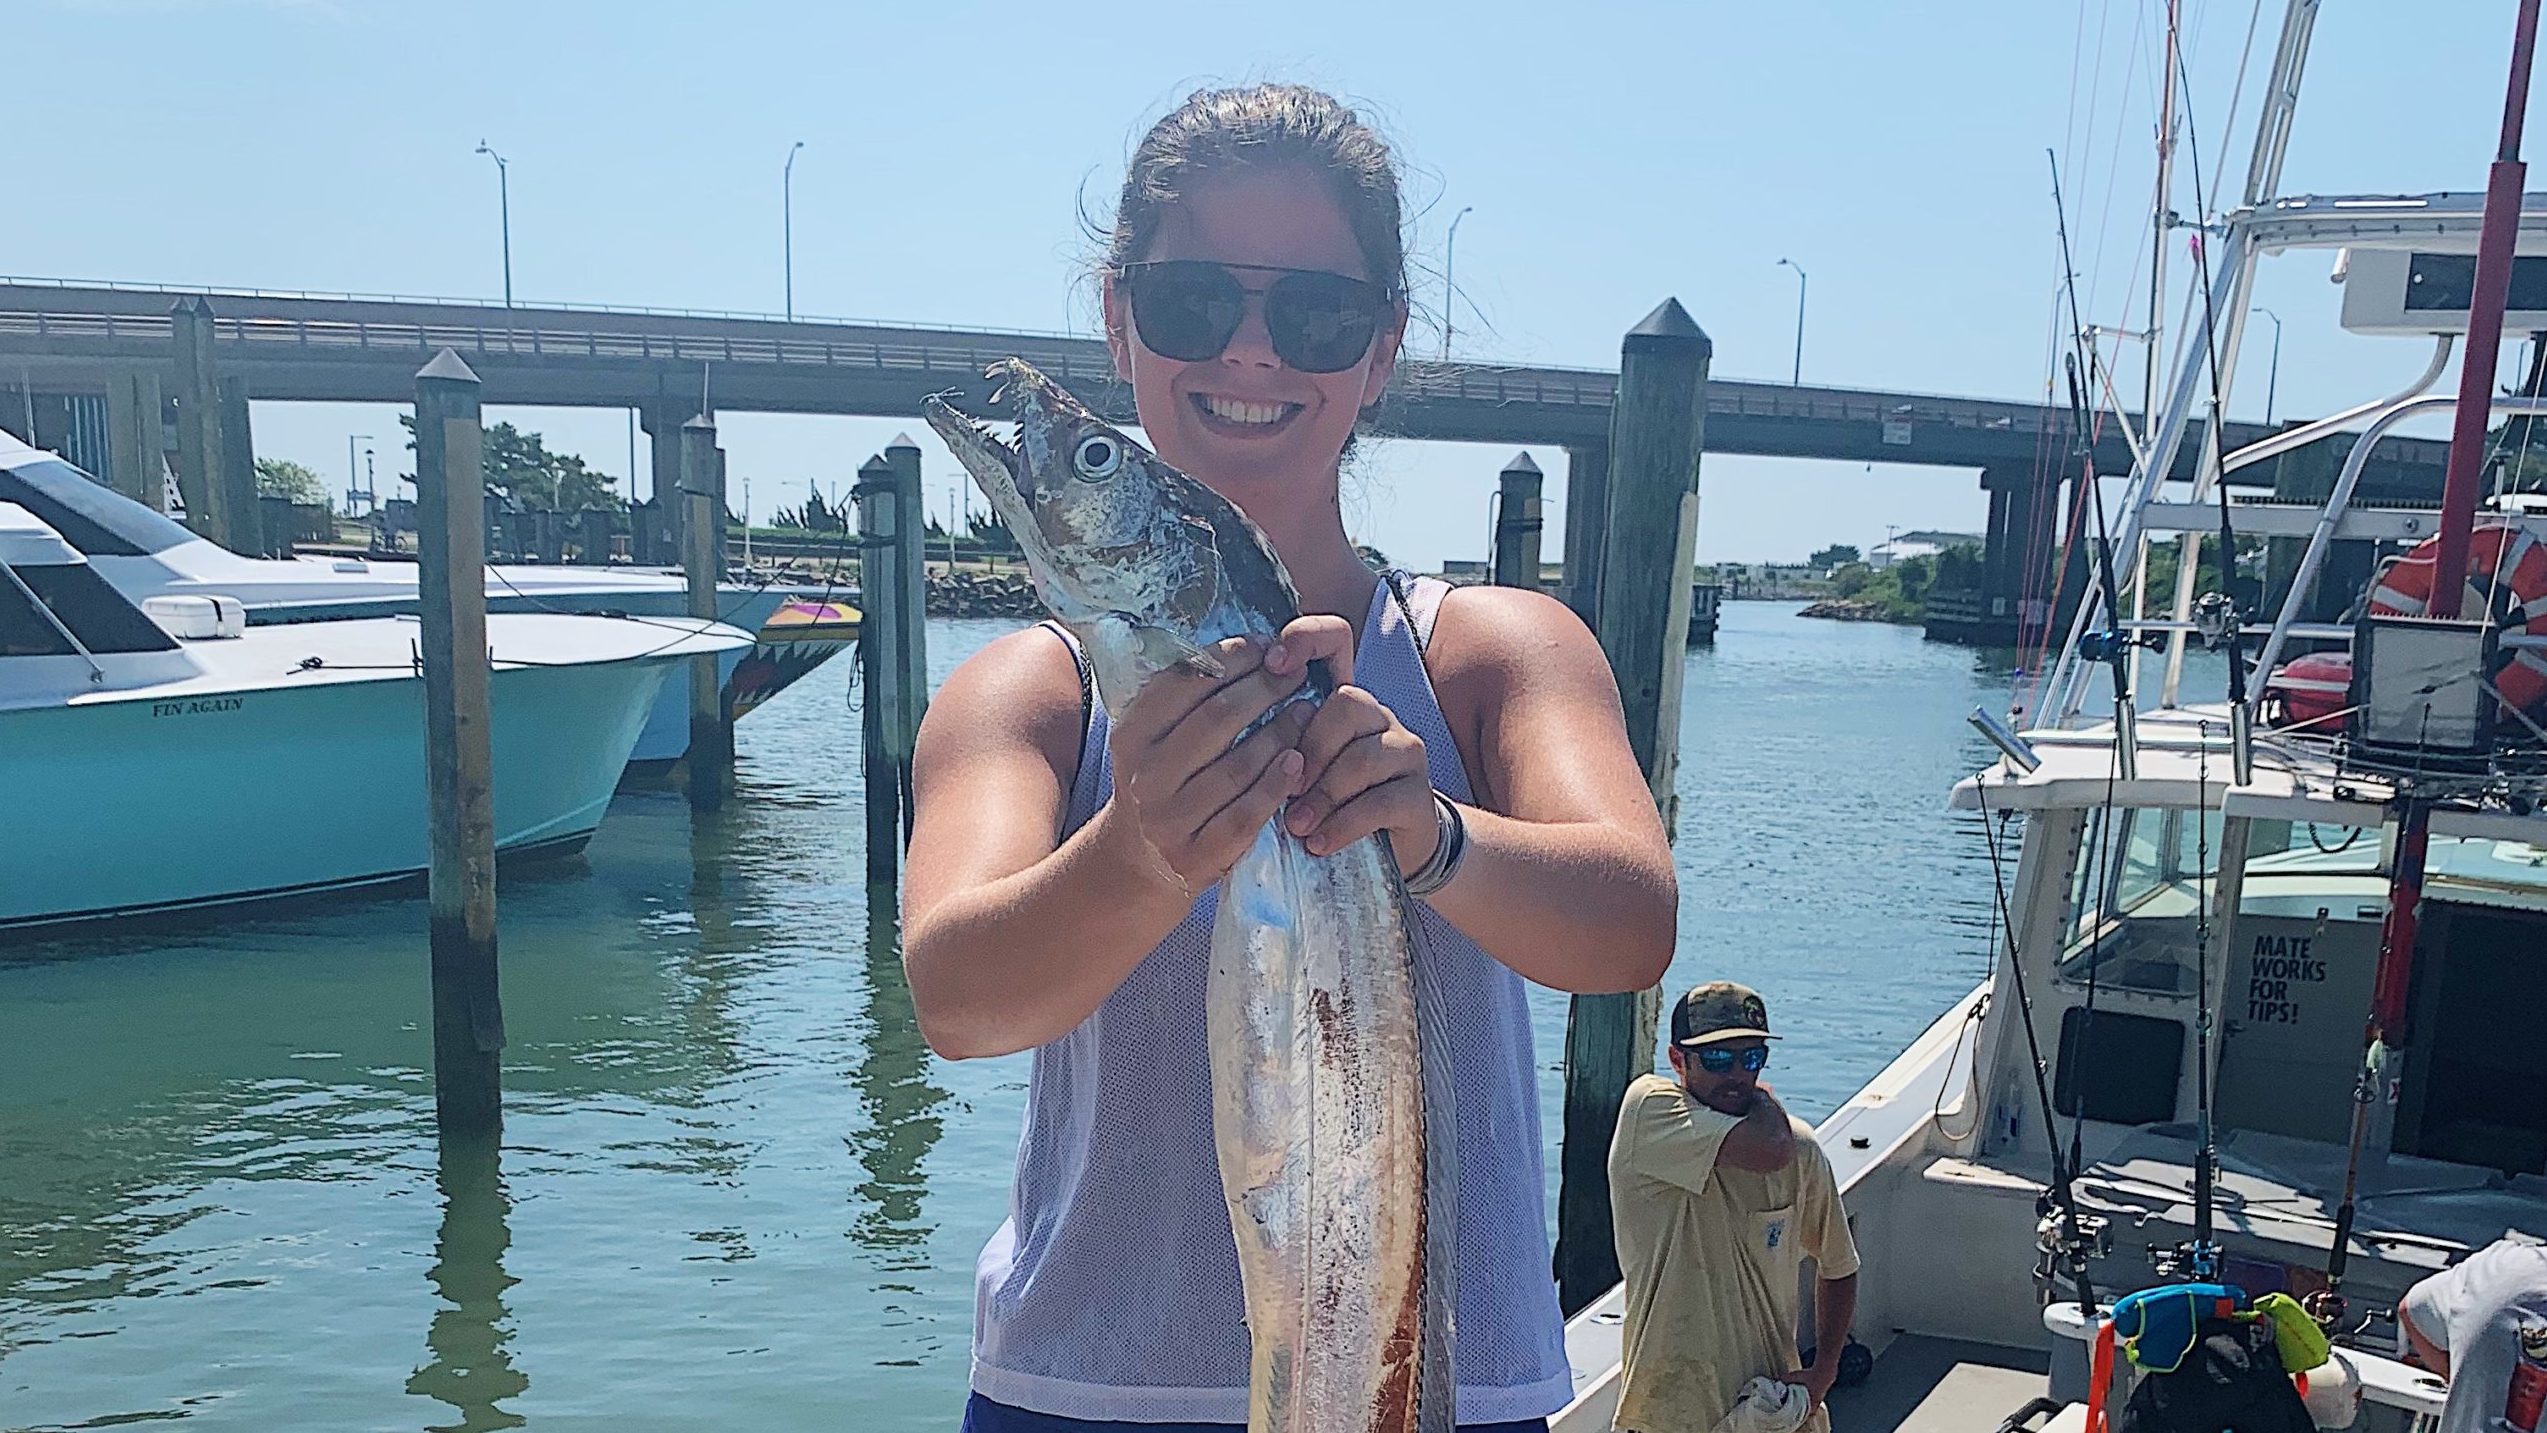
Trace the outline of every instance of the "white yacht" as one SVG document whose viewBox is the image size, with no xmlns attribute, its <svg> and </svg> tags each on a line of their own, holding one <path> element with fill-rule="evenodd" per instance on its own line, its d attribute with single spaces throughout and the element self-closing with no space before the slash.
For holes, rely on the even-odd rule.
<svg viewBox="0 0 2547 1433">
<path fill-rule="evenodd" d="M 1837 1429 L 2078 1430 L 2095 1400 L 2119 1413 L 2134 1370 L 2098 1391 L 2089 1352 L 2117 1295 L 2197 1279 L 2297 1297 L 2330 1335 L 2359 1402 L 2338 1399 L 2319 1424 L 2388 1433 L 2437 1416 L 2445 1388 L 2405 1359 L 2394 1310 L 2407 1287 L 2513 1230 L 2547 1237 L 2547 678 L 2547 525 L 2518 494 L 2498 493 L 2467 529 L 2466 621 L 2426 617 L 2443 517 L 2427 505 L 2380 506 L 2359 495 L 2366 459 L 2399 425 L 2456 401 L 2428 395 L 2469 326 L 2482 195 L 2276 197 L 2314 2 L 2292 0 L 2243 205 L 2204 224 L 2212 269 L 2189 299 L 2181 359 L 2163 410 L 2132 442 L 2140 456 L 2065 648 L 2015 730 L 1976 711 L 2004 759 L 1954 788 L 1952 805 L 1981 814 L 1995 877 L 1992 973 L 1820 1127 L 1864 1260 L 1851 1356 L 1831 1405 Z M 2222 454 L 2201 419 L 2223 409 L 2256 265 L 2275 257 L 2336 268 L 2345 329 L 2428 345 L 2432 362 L 2406 391 Z M 2285 540 L 2297 563 L 2254 612 L 2133 583 L 2153 548 L 2218 544 L 2223 531 Z M 1568 1323 L 1578 1399 L 1554 1421 L 1558 1433 L 1607 1431 L 1617 1402 L 1622 1293 L 1614 1289 Z M 2347 455 L 2322 503 L 2226 498 L 2221 475 L 2331 437 Z M 2509 332 L 2547 332 L 2547 195 L 2519 203 Z M 2186 647 L 2223 649 L 2245 680 L 2187 673 Z M 2492 419 L 2547 411 L 2535 399 L 2491 398 Z M 2191 485 L 2165 481 L 2187 444 L 2203 458 Z"/>
<path fill-rule="evenodd" d="M 424 722 L 415 617 L 384 617 L 253 627 L 235 599 L 190 593 L 131 599 L 40 515 L 0 500 L 0 936 L 33 928 L 330 890 L 411 876 L 427 866 Z M 665 680 L 687 657 L 736 653 L 752 645 L 746 633 L 702 620 L 510 613 L 488 617 L 496 835 L 507 856 L 578 849 L 594 832 Z"/>
<path fill-rule="evenodd" d="M 121 592 L 138 602 L 162 595 L 218 594 L 244 603 L 252 626 L 410 614 L 417 599 L 417 572 L 413 562 L 336 557 L 250 558 L 222 548 L 167 517 L 110 489 L 67 461 L 0 432 L 0 499 L 26 508 L 49 524 Z M 719 620 L 757 635 L 752 644 L 719 657 L 728 716 L 737 720 L 856 641 L 860 621 L 854 585 L 802 587 L 724 583 L 719 588 Z M 486 569 L 489 611 L 603 613 L 668 618 L 687 614 L 687 580 L 676 570 L 498 563 Z M 689 729 L 686 685 L 668 683 L 629 757 L 640 769 L 670 766 L 686 751 Z"/>
</svg>

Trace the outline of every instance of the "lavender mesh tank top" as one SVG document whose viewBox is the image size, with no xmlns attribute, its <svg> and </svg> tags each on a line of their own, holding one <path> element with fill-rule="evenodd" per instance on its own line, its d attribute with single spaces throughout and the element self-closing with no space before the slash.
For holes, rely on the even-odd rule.
<svg viewBox="0 0 2547 1433">
<path fill-rule="evenodd" d="M 1249 1356 L 1238 1264 L 1216 1164 L 1204 1003 L 1216 888 L 1203 892 L 1185 919 L 1077 1029 L 1036 1051 L 1008 1218 L 978 1258 L 971 1388 L 992 1400 L 1060 1416 L 1093 1420 L 1245 1422 Z M 1544 1221 L 1542 1143 L 1525 983 L 1417 900 L 1419 989 L 1444 992 L 1440 1007 L 1456 1058 L 1455 1377 L 1461 1423 L 1525 1420 L 1557 1412 L 1573 1392 Z M 1471 800 L 1471 787 L 1423 666 L 1421 647 L 1447 585 L 1405 578 L 1405 608 L 1381 582 L 1357 640 L 1356 679 L 1426 743 L 1433 785 L 1454 799 Z M 1112 778 L 1105 712 L 1094 703 L 1064 830 L 1076 830 L 1110 798 Z"/>
</svg>

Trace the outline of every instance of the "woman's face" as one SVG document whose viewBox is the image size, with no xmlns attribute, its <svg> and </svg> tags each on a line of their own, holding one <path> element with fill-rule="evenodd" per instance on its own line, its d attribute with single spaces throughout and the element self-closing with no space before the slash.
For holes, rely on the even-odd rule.
<svg viewBox="0 0 2547 1433">
<path fill-rule="evenodd" d="M 1255 292 L 1229 345 L 1214 358 L 1189 362 L 1164 357 L 1141 344 L 1120 286 L 1109 278 L 1105 294 L 1106 328 L 1118 372 L 1132 385 L 1143 429 L 1159 456 L 1261 517 L 1271 506 L 1312 498 L 1333 507 L 1337 461 L 1362 409 L 1379 398 L 1393 369 L 1405 321 L 1402 307 L 1394 307 L 1367 354 L 1353 367 L 1334 373 L 1305 373 L 1286 364 L 1274 350 L 1266 328 L 1261 291 L 1276 275 L 1239 270 L 1239 281 Z M 1164 213 L 1145 261 L 1208 260 L 1226 264 L 1325 271 L 1367 280 L 1373 277 L 1341 209 L 1325 184 L 1305 169 L 1285 168 L 1234 174 L 1205 181 Z"/>
</svg>

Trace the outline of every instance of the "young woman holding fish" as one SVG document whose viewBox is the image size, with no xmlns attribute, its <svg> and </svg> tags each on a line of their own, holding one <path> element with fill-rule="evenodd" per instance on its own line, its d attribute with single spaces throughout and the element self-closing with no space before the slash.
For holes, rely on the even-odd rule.
<svg viewBox="0 0 2547 1433">
<path fill-rule="evenodd" d="M 1567 609 L 1533 592 L 1383 582 L 1345 536 L 1338 489 L 1341 453 L 1392 375 L 1407 316 L 1396 161 L 1360 119 L 1325 95 L 1287 86 L 1198 93 L 1145 137 L 1127 174 L 1106 261 L 1104 304 L 1109 341 L 1158 456 L 1236 505 L 1282 560 L 1305 613 L 1271 640 L 1218 643 L 1215 675 L 1179 668 L 1152 678 L 1114 718 L 1090 703 L 1075 649 L 1041 628 L 996 641 L 957 670 L 932 705 L 916 752 L 916 819 L 905 894 L 906 964 L 924 1035 L 949 1058 L 1036 1051 L 1012 1214 L 980 1260 L 969 1429 L 1235 1425 L 1248 1417 L 1249 1339 L 1214 1137 L 1203 993 L 1214 890 L 1273 818 L 1320 856 L 1382 832 L 1415 893 L 1421 952 L 1448 1042 L 1456 1149 L 1456 1402 L 1464 1427 L 1534 1426 L 1571 1395 L 1544 1229 L 1541 1141 L 1525 979 L 1566 992 L 1629 991 L 1658 981 L 1672 949 L 1676 895 L 1668 845 L 1625 738 L 1615 687 L 1596 642 Z M 1300 689 L 1315 662 L 1339 684 L 1323 705 L 1295 704 L 1248 730 Z"/>
</svg>

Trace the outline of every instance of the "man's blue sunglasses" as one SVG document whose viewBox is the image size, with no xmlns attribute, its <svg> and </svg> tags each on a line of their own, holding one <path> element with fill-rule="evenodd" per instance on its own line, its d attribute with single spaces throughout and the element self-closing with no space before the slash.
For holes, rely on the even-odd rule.
<svg viewBox="0 0 2547 1433">
<path fill-rule="evenodd" d="M 1747 1072 L 1756 1073 L 1765 1068 L 1770 1056 L 1767 1047 L 1755 1047 L 1740 1051 L 1718 1048 L 1700 1048 L 1695 1053 L 1698 1062 L 1708 1073 L 1719 1074 L 1730 1073 L 1738 1064 Z"/>
</svg>

